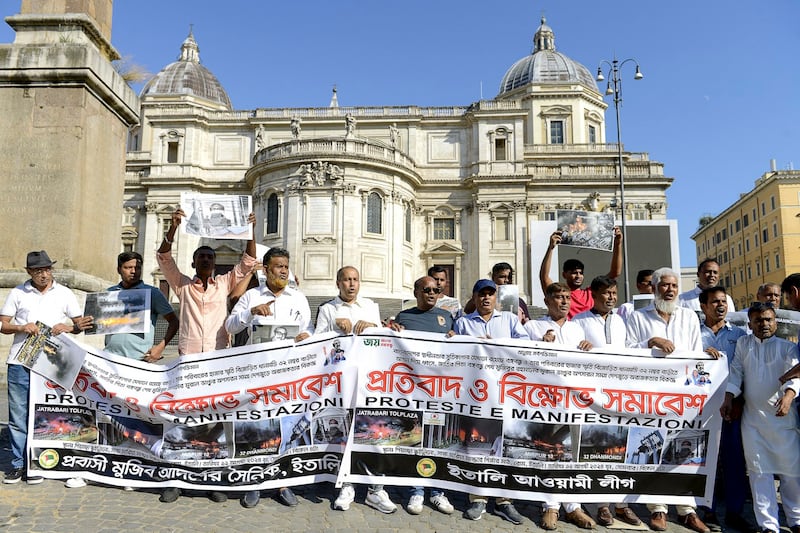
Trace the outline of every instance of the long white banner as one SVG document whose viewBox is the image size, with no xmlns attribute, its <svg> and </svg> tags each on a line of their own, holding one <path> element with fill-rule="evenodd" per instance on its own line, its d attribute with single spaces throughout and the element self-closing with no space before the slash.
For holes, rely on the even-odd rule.
<svg viewBox="0 0 800 533">
<path fill-rule="evenodd" d="M 166 367 L 110 355 L 67 339 L 68 349 L 87 351 L 81 374 L 70 392 L 33 374 L 29 431 L 29 469 L 50 478 L 84 477 L 109 484 L 140 487 L 169 486 L 205 489 L 265 489 L 326 481 L 428 486 L 474 493 L 534 500 L 588 502 L 624 501 L 694 504 L 711 503 L 721 420 L 718 413 L 727 376 L 726 360 L 709 360 L 704 353 L 682 353 L 659 359 L 646 350 L 584 352 L 559 345 L 510 340 L 488 340 L 376 329 L 360 337 L 315 336 L 303 343 L 278 342 L 181 357 Z"/>
</svg>

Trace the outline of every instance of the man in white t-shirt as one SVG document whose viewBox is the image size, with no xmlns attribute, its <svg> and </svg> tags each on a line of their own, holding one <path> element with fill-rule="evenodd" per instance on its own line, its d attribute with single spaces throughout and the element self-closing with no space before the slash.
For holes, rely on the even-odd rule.
<svg viewBox="0 0 800 533">
<path fill-rule="evenodd" d="M 83 317 L 81 309 L 75 296 L 70 289 L 57 283 L 53 277 L 52 266 L 55 262 L 51 261 L 46 251 L 32 251 L 27 254 L 26 271 L 30 279 L 11 290 L 0 312 L 0 332 L 14 336 L 7 363 L 8 398 L 9 404 L 9 430 L 12 453 L 11 469 L 6 473 L 3 482 L 9 485 L 20 482 L 25 472 L 25 456 L 29 403 L 30 371 L 15 358 L 27 337 L 39 333 L 38 322 L 50 327 L 52 336 L 67 332 L 78 333 L 91 327 L 93 317 Z M 86 484 L 79 478 L 73 478 L 67 481 L 67 487 L 78 487 Z M 27 483 L 32 484 L 42 483 L 42 476 L 27 476 Z"/>
</svg>

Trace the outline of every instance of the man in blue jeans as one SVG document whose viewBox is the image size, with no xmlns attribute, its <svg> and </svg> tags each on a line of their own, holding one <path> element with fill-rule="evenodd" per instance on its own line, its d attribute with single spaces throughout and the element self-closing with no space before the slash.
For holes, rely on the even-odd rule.
<svg viewBox="0 0 800 533">
<path fill-rule="evenodd" d="M 12 452 L 11 468 L 5 475 L 3 483 L 12 484 L 20 482 L 25 474 L 25 456 L 29 400 L 30 371 L 15 359 L 27 336 L 39 333 L 38 322 L 50 327 L 52 336 L 67 332 L 79 333 L 91 327 L 93 317 L 81 317 L 82 311 L 75 296 L 70 289 L 57 283 L 53 278 L 52 269 L 53 262 L 45 251 L 34 251 L 27 254 L 26 271 L 31 278 L 11 290 L 0 312 L 0 332 L 14 336 L 8 360 L 8 371 L 9 429 Z M 26 476 L 27 484 L 38 484 L 44 480 L 39 476 Z M 80 486 L 85 483 L 79 478 L 73 478 L 68 486 Z"/>
<path fill-rule="evenodd" d="M 412 330 L 448 334 L 452 332 L 453 319 L 450 311 L 435 306 L 442 289 L 433 277 L 426 276 L 417 280 L 414 285 L 414 295 L 417 301 L 417 306 L 400 312 L 396 317 L 392 327 L 395 331 Z M 424 500 L 424 488 L 419 486 L 411 488 L 409 501 L 405 509 L 411 514 L 417 515 L 422 512 Z M 436 509 L 445 514 L 452 514 L 454 508 L 442 490 L 431 489 L 430 503 Z"/>
</svg>

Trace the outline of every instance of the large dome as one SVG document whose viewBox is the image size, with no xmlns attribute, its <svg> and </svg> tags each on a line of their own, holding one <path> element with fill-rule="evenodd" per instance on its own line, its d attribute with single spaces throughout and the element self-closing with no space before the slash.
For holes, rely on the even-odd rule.
<svg viewBox="0 0 800 533">
<path fill-rule="evenodd" d="M 553 30 L 547 25 L 544 17 L 542 17 L 540 26 L 537 30 L 534 37 L 534 48 L 531 54 L 517 61 L 511 66 L 502 79 L 498 96 L 532 83 L 538 84 L 553 83 L 578 83 L 598 93 L 594 78 L 586 67 L 555 50 L 555 42 Z"/>
<path fill-rule="evenodd" d="M 232 109 L 231 102 L 226 92 L 217 78 L 206 68 L 200 63 L 199 48 L 191 31 L 181 47 L 181 55 L 178 61 L 171 63 L 163 69 L 146 84 L 139 97 L 151 95 L 176 95 L 186 94 L 200 97 L 224 106 L 228 110 Z"/>
</svg>

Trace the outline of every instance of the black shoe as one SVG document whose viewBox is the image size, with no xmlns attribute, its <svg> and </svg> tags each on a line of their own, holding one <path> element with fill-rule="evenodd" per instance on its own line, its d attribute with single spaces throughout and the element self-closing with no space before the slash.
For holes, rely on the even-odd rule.
<svg viewBox="0 0 800 533">
<path fill-rule="evenodd" d="M 734 529 L 743 533 L 751 533 L 757 529 L 746 519 L 740 514 L 730 513 L 726 513 L 724 518 L 725 526 L 729 528 Z"/>
<path fill-rule="evenodd" d="M 282 503 L 290 507 L 298 506 L 298 501 L 296 497 L 292 491 L 288 488 L 282 488 L 279 492 L 279 498 Z"/>
<path fill-rule="evenodd" d="M 24 470 L 21 466 L 20 468 L 13 468 L 5 473 L 5 476 L 3 480 L 3 484 L 14 484 L 18 483 L 23 479 Z"/>
<path fill-rule="evenodd" d="M 227 501 L 228 497 L 226 493 L 218 491 L 208 491 L 208 498 L 213 502 L 218 503 L 222 503 Z"/>
<path fill-rule="evenodd" d="M 253 508 L 259 504 L 260 498 L 260 491 L 249 491 L 244 494 L 240 500 L 240 504 L 245 508 Z"/>
<path fill-rule="evenodd" d="M 172 503 L 176 501 L 180 497 L 181 493 L 181 488 L 170 487 L 169 488 L 163 489 L 159 498 L 159 501 L 163 503 Z"/>
<path fill-rule="evenodd" d="M 703 521 L 708 527 L 712 532 L 718 532 L 722 531 L 722 527 L 716 513 L 710 511 L 705 513 L 703 517 Z"/>
</svg>

